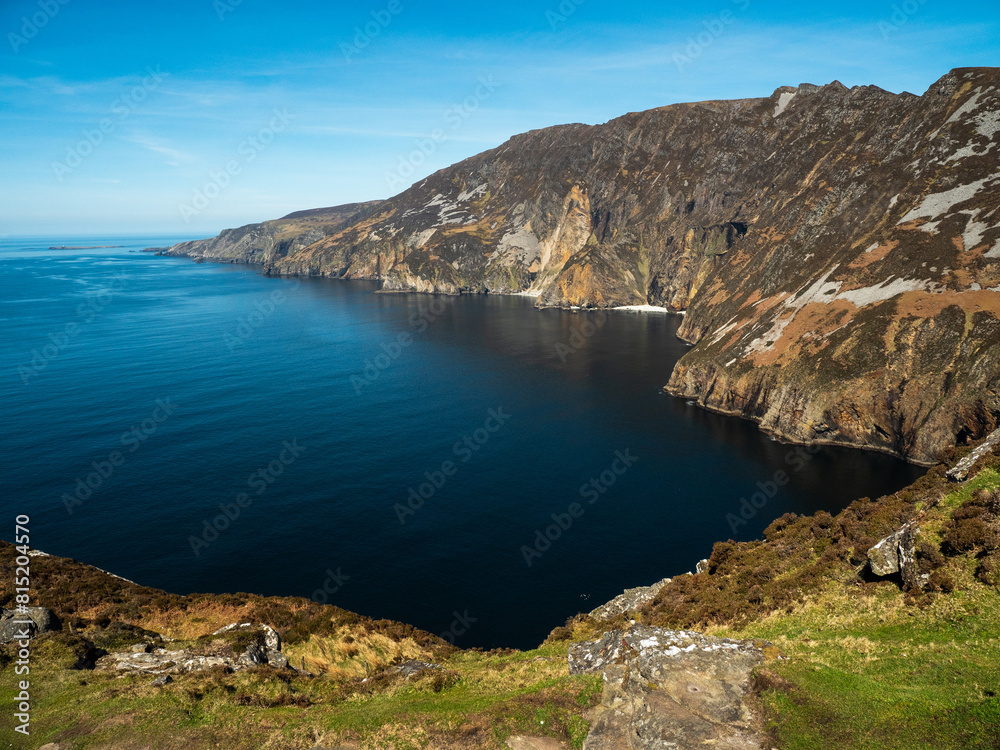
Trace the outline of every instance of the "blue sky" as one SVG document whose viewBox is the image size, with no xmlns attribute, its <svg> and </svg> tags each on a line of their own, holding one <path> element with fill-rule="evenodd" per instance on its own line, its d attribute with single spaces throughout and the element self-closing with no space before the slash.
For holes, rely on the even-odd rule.
<svg viewBox="0 0 1000 750">
<path fill-rule="evenodd" d="M 1000 65 L 1000 16 L 996 2 L 921 0 L 789 4 L 759 0 L 722 0 L 704 3 L 538 0 L 480 3 L 416 0 L 360 0 L 349 5 L 291 0 L 178 0 L 162 5 L 104 0 L 2 0 L 0 14 L 0 235 L 154 233 L 201 235 L 306 208 L 387 197 L 438 169 L 494 146 L 519 132 L 566 122 L 601 123 L 625 113 L 683 101 L 766 96 L 778 86 L 839 80 L 848 86 L 864 84 L 920 94 L 952 67 Z"/>
</svg>

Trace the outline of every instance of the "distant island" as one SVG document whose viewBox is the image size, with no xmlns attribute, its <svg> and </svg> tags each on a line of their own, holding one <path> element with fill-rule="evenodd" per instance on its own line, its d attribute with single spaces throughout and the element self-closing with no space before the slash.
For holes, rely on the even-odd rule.
<svg viewBox="0 0 1000 750">
<path fill-rule="evenodd" d="M 96 249 L 119 248 L 125 247 L 118 245 L 103 245 L 101 246 L 55 246 L 47 248 L 50 250 L 77 250 Z"/>
</svg>

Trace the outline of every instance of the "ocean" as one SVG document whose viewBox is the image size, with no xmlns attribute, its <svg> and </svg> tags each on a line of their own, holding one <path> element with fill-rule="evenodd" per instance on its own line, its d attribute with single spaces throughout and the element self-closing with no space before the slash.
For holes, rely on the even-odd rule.
<svg viewBox="0 0 1000 750">
<path fill-rule="evenodd" d="M 757 538 L 773 519 L 785 513 L 837 512 L 858 497 L 892 493 L 924 471 L 885 455 L 839 448 L 808 450 L 772 441 L 749 422 L 706 412 L 660 391 L 687 346 L 676 338 L 679 315 L 535 310 L 531 297 L 380 294 L 371 282 L 264 277 L 255 268 L 143 254 L 144 247 L 169 245 L 186 237 L 60 237 L 0 240 L 0 322 L 3 330 L 0 433 L 4 515 L 0 537 L 13 542 L 15 515 L 29 514 L 33 546 L 52 554 L 75 558 L 140 583 L 174 592 L 238 592 L 303 596 L 371 616 L 405 621 L 466 646 L 531 648 L 576 612 L 591 610 L 626 589 L 692 570 L 718 540 Z M 48 248 L 119 245 L 95 250 Z"/>
</svg>

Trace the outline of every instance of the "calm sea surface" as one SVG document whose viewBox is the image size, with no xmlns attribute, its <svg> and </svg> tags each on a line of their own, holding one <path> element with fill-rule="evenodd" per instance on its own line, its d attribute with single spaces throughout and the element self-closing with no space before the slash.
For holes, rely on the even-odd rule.
<svg viewBox="0 0 1000 750">
<path fill-rule="evenodd" d="M 459 645 L 533 647 L 570 615 L 589 610 L 629 588 L 692 569 L 720 538 L 754 539 L 782 513 L 835 512 L 857 497 L 893 492 L 922 471 L 882 455 L 826 448 L 814 456 L 770 440 L 748 422 L 714 415 L 659 392 L 686 346 L 675 337 L 679 317 L 617 312 L 600 315 L 534 309 L 528 297 L 441 297 L 377 294 L 373 283 L 265 278 L 251 268 L 153 256 L 136 251 L 179 241 L 182 237 L 60 238 L 51 240 L 0 240 L 0 392 L 3 492 L 0 537 L 12 541 L 15 514 L 30 514 L 33 547 L 84 561 L 138 582 L 180 593 L 237 591 L 311 597 L 374 617 L 398 619 L 454 638 Z M 114 249 L 48 250 L 52 246 L 124 245 Z"/>
</svg>

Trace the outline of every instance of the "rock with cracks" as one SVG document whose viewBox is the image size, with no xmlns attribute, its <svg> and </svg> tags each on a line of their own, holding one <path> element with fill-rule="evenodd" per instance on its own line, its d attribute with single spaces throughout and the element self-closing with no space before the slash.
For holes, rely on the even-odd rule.
<svg viewBox="0 0 1000 750">
<path fill-rule="evenodd" d="M 61 625 L 58 619 L 51 610 L 41 607 L 25 607 L 23 612 L 13 609 L 6 609 L 0 608 L 0 643 L 7 643 L 23 639 L 26 632 L 28 639 L 40 634 L 60 629 Z"/>
<path fill-rule="evenodd" d="M 766 644 L 712 637 L 693 632 L 637 625 L 626 631 L 613 630 L 594 642 L 572 644 L 569 653 L 570 674 L 601 673 L 605 679 L 602 700 L 591 716 L 592 728 L 584 744 L 584 750 L 637 750 L 641 748 L 692 748 L 711 747 L 717 750 L 748 750 L 762 746 L 753 726 L 753 716 L 747 701 L 752 669 L 763 661 Z"/>
<path fill-rule="evenodd" d="M 920 575 L 916 560 L 915 539 L 920 528 L 908 522 L 897 531 L 881 540 L 868 551 L 869 565 L 874 575 L 881 577 L 899 573 L 907 588 L 922 588 L 925 582 L 924 578 Z"/>
</svg>

